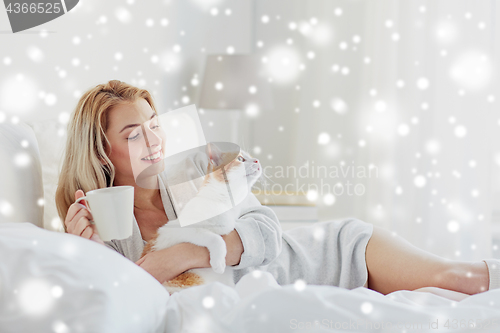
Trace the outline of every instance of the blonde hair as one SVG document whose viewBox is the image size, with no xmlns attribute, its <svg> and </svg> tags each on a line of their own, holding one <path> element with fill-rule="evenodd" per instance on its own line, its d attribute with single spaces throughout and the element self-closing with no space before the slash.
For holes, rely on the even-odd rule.
<svg viewBox="0 0 500 333">
<path fill-rule="evenodd" d="M 118 80 L 112 80 L 106 83 L 98 85 L 84 93 L 79 101 L 68 125 L 68 133 L 64 157 L 55 198 L 58 213 L 61 219 L 65 221 L 68 209 L 74 201 L 75 192 L 79 189 L 85 192 L 114 185 L 115 169 L 106 152 L 106 147 L 111 148 L 106 135 L 108 124 L 108 115 L 110 110 L 121 104 L 134 103 L 137 99 L 142 98 L 146 100 L 157 115 L 157 113 L 151 94 L 146 90 L 140 89 Z M 65 232 L 66 227 L 63 222 Z"/>
</svg>

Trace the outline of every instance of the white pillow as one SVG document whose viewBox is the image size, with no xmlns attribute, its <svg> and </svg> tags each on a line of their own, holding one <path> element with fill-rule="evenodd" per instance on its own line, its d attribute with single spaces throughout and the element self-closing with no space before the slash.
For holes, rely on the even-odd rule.
<svg viewBox="0 0 500 333">
<path fill-rule="evenodd" d="M 164 332 L 166 308 L 169 296 L 164 287 L 144 270 L 118 253 L 104 246 L 77 236 L 45 230 L 28 223 L 0 223 L 0 332 L 91 332 L 116 333 Z"/>
<path fill-rule="evenodd" d="M 45 201 L 44 208 L 44 228 L 49 230 L 64 231 L 64 229 L 58 214 L 55 202 L 55 195 L 59 178 L 59 171 L 62 165 L 62 158 L 64 154 L 65 146 L 67 140 L 66 131 L 66 125 L 62 125 L 57 119 L 46 119 L 26 123 L 32 128 L 37 140 L 40 154 L 40 158 L 42 170 L 43 185 L 43 189 Z"/>
<path fill-rule="evenodd" d="M 0 222 L 31 222 L 41 227 L 43 226 L 43 200 L 44 196 L 43 189 L 40 156 L 36 139 L 33 131 L 28 125 L 21 123 L 14 124 L 10 123 L 2 123 L 0 126 L 0 159 L 1 163 L 0 180 Z"/>
</svg>

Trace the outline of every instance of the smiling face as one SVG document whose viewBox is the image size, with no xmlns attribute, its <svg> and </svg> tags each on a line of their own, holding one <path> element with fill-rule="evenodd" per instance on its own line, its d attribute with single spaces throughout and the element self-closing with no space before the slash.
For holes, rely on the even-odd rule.
<svg viewBox="0 0 500 333">
<path fill-rule="evenodd" d="M 164 170 L 163 155 L 165 148 L 165 133 L 159 125 L 159 121 L 157 115 L 145 99 L 140 98 L 133 103 L 128 103 L 117 106 L 110 110 L 108 116 L 108 127 L 106 134 L 111 147 L 106 146 L 106 150 L 109 158 L 115 167 L 115 178 L 114 185 L 137 185 L 147 188 L 156 188 L 157 184 L 155 175 L 159 174 Z"/>
</svg>

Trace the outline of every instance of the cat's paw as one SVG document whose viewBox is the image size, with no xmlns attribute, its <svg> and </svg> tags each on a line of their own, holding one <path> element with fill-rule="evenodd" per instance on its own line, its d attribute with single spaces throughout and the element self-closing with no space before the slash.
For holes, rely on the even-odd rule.
<svg viewBox="0 0 500 333">
<path fill-rule="evenodd" d="M 211 259 L 210 262 L 211 266 L 214 271 L 215 272 L 219 274 L 223 274 L 225 270 L 226 265 L 225 262 L 225 258 L 221 260 L 215 260 Z"/>
</svg>

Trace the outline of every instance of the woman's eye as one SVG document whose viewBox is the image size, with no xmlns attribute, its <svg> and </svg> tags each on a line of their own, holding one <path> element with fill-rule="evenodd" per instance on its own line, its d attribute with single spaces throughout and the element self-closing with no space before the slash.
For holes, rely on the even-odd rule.
<svg viewBox="0 0 500 333">
<path fill-rule="evenodd" d="M 246 160 L 241 156 L 238 156 L 237 160 L 238 158 L 238 161 L 243 162 Z"/>
<path fill-rule="evenodd" d="M 139 137 L 139 133 L 138 133 L 132 137 L 127 138 L 127 140 L 134 140 L 138 138 Z M 161 126 L 159 125 L 155 125 L 157 126 L 154 126 L 150 129 L 156 129 Z"/>
</svg>

